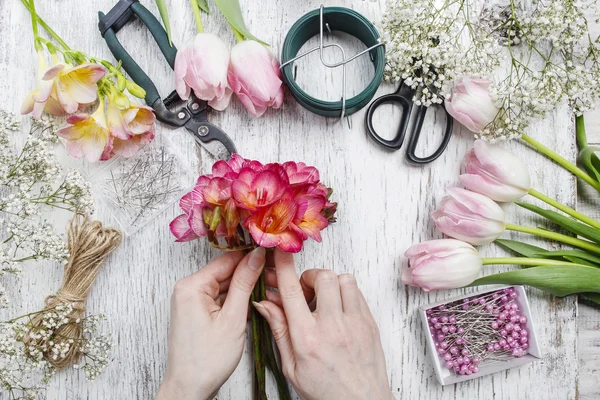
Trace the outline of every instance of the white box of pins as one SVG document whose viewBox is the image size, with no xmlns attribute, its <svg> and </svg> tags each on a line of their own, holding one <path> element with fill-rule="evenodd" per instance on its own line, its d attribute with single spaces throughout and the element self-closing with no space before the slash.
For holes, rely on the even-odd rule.
<svg viewBox="0 0 600 400">
<path fill-rule="evenodd" d="M 443 385 L 449 385 L 487 375 L 535 361 L 541 357 L 538 341 L 526 294 L 523 286 L 507 286 L 483 291 L 453 299 L 421 306 L 419 310 L 423 323 L 427 341 L 427 348 L 430 354 L 438 381 Z"/>
</svg>

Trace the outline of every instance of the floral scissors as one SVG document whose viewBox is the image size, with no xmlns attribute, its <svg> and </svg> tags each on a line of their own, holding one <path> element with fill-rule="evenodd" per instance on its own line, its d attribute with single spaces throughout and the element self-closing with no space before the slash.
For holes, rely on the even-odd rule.
<svg viewBox="0 0 600 400">
<path fill-rule="evenodd" d="M 116 33 L 135 15 L 146 25 L 159 47 L 162 53 L 172 69 L 174 68 L 175 58 L 177 50 L 174 46 L 170 45 L 166 31 L 152 13 L 136 0 L 120 0 L 106 15 L 99 13 L 99 29 L 114 57 L 121 62 L 124 70 L 128 73 L 132 80 L 146 91 L 145 102 L 152 107 L 158 120 L 168 125 L 186 128 L 194 137 L 197 143 L 218 159 L 229 159 L 231 155 L 237 152 L 234 144 L 227 134 L 218 127 L 207 120 L 207 112 L 209 108 L 207 102 L 196 98 L 193 93 L 188 101 L 182 100 L 174 90 L 166 99 L 162 100 L 154 83 L 123 47 L 117 38 Z"/>
<path fill-rule="evenodd" d="M 407 133 L 411 115 L 414 105 L 413 98 L 416 91 L 402 81 L 397 91 L 391 94 L 384 95 L 374 100 L 368 108 L 366 115 L 367 132 L 372 139 L 383 147 L 393 150 L 399 150 L 402 146 Z M 443 139 L 438 149 L 431 155 L 424 157 L 420 157 L 415 154 L 416 147 L 421 134 L 422 127 L 428 107 L 416 105 L 416 112 L 416 117 L 415 124 L 412 130 L 407 149 L 406 156 L 409 161 L 418 164 L 424 164 L 429 163 L 439 158 L 446 148 L 452 135 L 453 125 L 453 120 L 442 104 L 441 106 L 446 113 L 446 125 Z M 373 115 L 377 108 L 385 103 L 396 103 L 400 105 L 403 111 L 398 132 L 396 136 L 391 140 L 381 137 L 376 131 L 373 125 Z"/>
</svg>

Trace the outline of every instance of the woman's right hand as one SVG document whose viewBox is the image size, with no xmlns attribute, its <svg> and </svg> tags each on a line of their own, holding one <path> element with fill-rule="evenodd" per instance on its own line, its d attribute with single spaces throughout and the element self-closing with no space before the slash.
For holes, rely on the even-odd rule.
<svg viewBox="0 0 600 400">
<path fill-rule="evenodd" d="M 338 275 L 329 270 L 313 269 L 305 271 L 299 281 L 295 269 L 292 254 L 275 250 L 275 269 L 266 270 L 266 285 L 279 288 L 279 293 L 268 292 L 267 300 L 253 304 L 269 323 L 281 355 L 283 373 L 304 400 L 383 400 L 394 399 L 390 390 L 383 351 L 376 323 L 354 277 L 349 274 Z M 313 312 L 308 306 L 316 299 L 316 307 Z"/>
</svg>

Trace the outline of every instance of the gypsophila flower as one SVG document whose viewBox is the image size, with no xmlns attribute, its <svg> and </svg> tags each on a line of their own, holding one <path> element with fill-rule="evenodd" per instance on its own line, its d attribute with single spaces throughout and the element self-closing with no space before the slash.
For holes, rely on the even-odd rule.
<svg viewBox="0 0 600 400">
<path fill-rule="evenodd" d="M 490 87 L 490 94 L 500 109 L 494 121 L 476 136 L 491 141 L 516 138 L 522 135 L 533 120 L 542 118 L 561 104 L 567 103 L 577 116 L 595 107 L 600 95 L 600 87 L 598 83 L 600 78 L 599 43 L 591 39 L 584 11 L 595 6 L 595 2 L 587 2 L 567 0 L 550 0 L 546 2 L 535 2 L 532 8 L 525 9 L 517 0 L 510 0 L 508 5 L 497 10 L 489 19 L 497 22 L 493 29 L 506 31 L 506 44 L 510 61 L 510 71 L 508 76 Z"/>
<path fill-rule="evenodd" d="M 63 238 L 55 232 L 54 228 L 43 216 L 44 212 L 52 207 L 88 215 L 94 212 L 94 201 L 91 195 L 91 186 L 77 170 L 69 170 L 65 177 L 52 148 L 58 141 L 57 126 L 53 120 L 47 116 L 32 121 L 28 136 L 19 135 L 22 126 L 14 115 L 0 110 L 0 274 L 18 274 L 21 269 L 20 264 L 25 261 L 47 259 L 65 263 L 69 255 Z M 4 290 L 0 290 L 0 308 L 5 307 L 8 301 Z M 17 142 L 24 140 L 24 144 L 18 152 Z"/>
<path fill-rule="evenodd" d="M 81 360 L 80 364 L 73 365 L 77 369 L 81 368 L 89 380 L 95 379 L 107 366 L 112 345 L 111 337 L 97 334 L 100 321 L 105 320 L 104 315 L 73 319 L 75 306 L 71 304 L 59 304 L 52 308 L 18 317 L 0 324 L 0 387 L 15 397 L 12 398 L 36 399 L 40 391 L 44 389 L 56 371 L 55 363 L 67 357 L 69 352 L 74 350 Z M 81 324 L 78 337 L 66 337 L 63 328 L 70 324 Z"/>
<path fill-rule="evenodd" d="M 466 0 L 448 0 L 440 6 L 429 0 L 388 0 L 386 13 L 382 23 L 382 40 L 386 47 L 386 65 L 384 75 L 387 82 L 403 81 L 417 91 L 413 99 L 417 105 L 442 104 L 444 94 L 450 90 L 449 85 L 453 80 L 463 75 L 482 76 L 492 71 L 498 64 L 497 55 L 497 47 L 488 31 L 478 23 L 476 8 Z"/>
</svg>

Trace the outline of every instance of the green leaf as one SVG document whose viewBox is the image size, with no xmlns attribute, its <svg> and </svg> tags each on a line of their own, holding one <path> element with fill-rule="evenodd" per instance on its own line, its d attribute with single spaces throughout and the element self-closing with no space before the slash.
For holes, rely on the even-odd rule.
<svg viewBox="0 0 600 400">
<path fill-rule="evenodd" d="M 576 293 L 600 293 L 600 269 L 592 267 L 573 265 L 571 266 L 541 266 L 504 272 L 483 277 L 476 280 L 469 286 L 473 286 L 493 284 L 522 284 L 532 286 L 552 294 L 556 296 L 561 297 Z"/>
<path fill-rule="evenodd" d="M 600 244 L 600 230 L 597 229 L 585 224 L 576 221 L 570 218 L 553 211 L 544 209 L 528 203 L 522 202 L 514 202 L 518 205 L 544 217 L 565 229 L 566 229 L 575 234 L 586 238 Z"/>
<path fill-rule="evenodd" d="M 167 7 L 165 1 L 166 0 L 156 0 L 156 3 L 159 10 L 160 15 L 168 37 L 170 47 L 171 45 L 172 47 L 171 34 L 171 30 L 168 13 Z"/>
<path fill-rule="evenodd" d="M 531 258 L 549 258 L 544 254 L 549 251 L 542 248 L 524 243 L 512 240 L 502 239 L 498 239 L 494 241 L 505 249 L 509 250 L 526 257 Z"/>
<path fill-rule="evenodd" d="M 598 304 L 600 305 L 600 294 L 596 293 L 583 293 L 582 296 L 585 299 Z"/>
<path fill-rule="evenodd" d="M 207 2 L 206 0 L 197 0 L 199 6 L 201 10 L 207 14 L 211 14 L 210 13 Z"/>
<path fill-rule="evenodd" d="M 565 259 L 573 263 L 590 266 L 593 267 L 600 267 L 600 266 L 597 265 L 586 260 L 578 258 L 579 257 L 569 256 L 564 256 Z"/>
<path fill-rule="evenodd" d="M 588 146 L 583 148 L 580 152 L 578 157 L 580 162 L 588 174 L 594 178 L 595 180 L 600 181 L 600 158 L 596 154 L 597 151 L 600 151 L 600 148 L 591 146 Z"/>
<path fill-rule="evenodd" d="M 564 257 L 562 258 L 570 257 L 574 257 L 580 259 L 585 260 L 596 265 L 593 266 L 600 266 L 600 256 L 595 255 L 584 251 L 572 250 L 559 250 L 555 251 L 545 251 L 542 257 Z M 536 254 L 534 257 L 539 258 Z"/>
<path fill-rule="evenodd" d="M 250 33 L 249 29 L 246 26 L 242 14 L 239 2 L 238 0 L 215 0 L 216 5 L 228 21 L 231 26 L 238 32 L 244 36 L 244 38 L 254 40 L 264 45 L 268 45 L 268 44 L 260 40 Z"/>
</svg>

